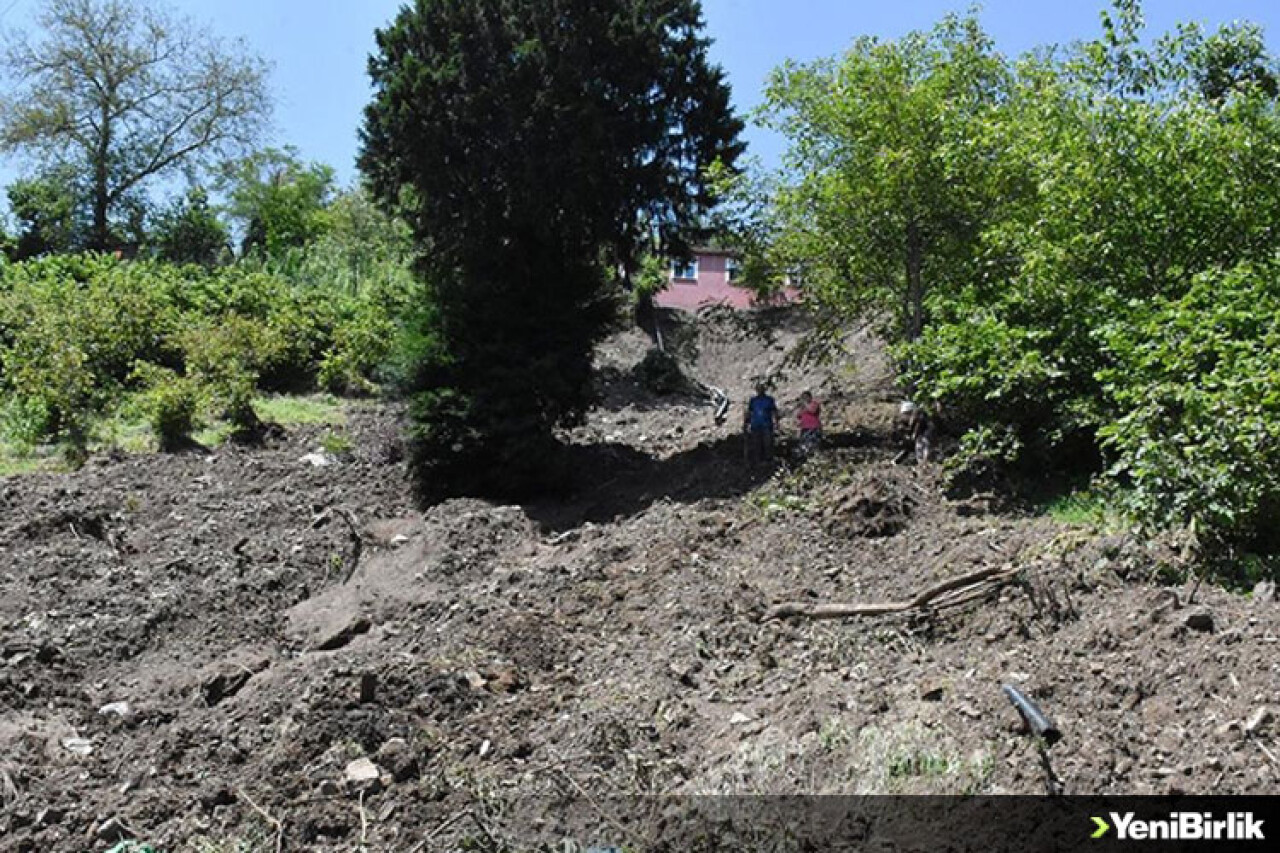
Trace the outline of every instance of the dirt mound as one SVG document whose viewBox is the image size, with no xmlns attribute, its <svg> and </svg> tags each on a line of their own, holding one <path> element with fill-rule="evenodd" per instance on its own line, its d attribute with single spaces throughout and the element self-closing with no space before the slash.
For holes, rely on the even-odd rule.
<svg viewBox="0 0 1280 853">
<path fill-rule="evenodd" d="M 912 492 L 920 487 L 907 476 L 887 477 L 882 474 L 863 478 L 859 482 L 842 489 L 830 499 L 825 514 L 828 529 L 834 534 L 852 537 L 886 537 L 901 532 L 909 522 L 918 501 Z"/>
<path fill-rule="evenodd" d="M 0 487 L 0 827 L 6 850 L 105 850 L 127 835 L 165 849 L 309 849 L 408 849 L 427 836 L 486 848 L 529 829 L 556 804 L 578 804 L 599 827 L 590 803 L 615 794 L 964 793 L 1261 793 L 1275 789 L 1280 605 L 1263 593 L 1250 599 L 1179 577 L 1178 547 L 947 501 L 931 468 L 893 464 L 899 450 L 887 429 L 893 391 L 860 371 L 882 357 L 867 346 L 856 372 L 793 372 L 777 384 L 781 401 L 814 386 L 828 396 L 830 446 L 807 463 L 747 468 L 733 419 L 719 427 L 700 400 L 651 398 L 615 385 L 571 439 L 580 455 L 581 489 L 572 499 L 517 507 L 462 500 L 415 511 L 396 444 L 397 413 L 377 408 L 353 412 L 351 457 L 314 464 L 316 432 L 301 428 L 261 448 L 225 447 L 207 456 L 138 456 L 91 465 L 74 475 L 9 478 Z M 777 602 L 898 602 L 952 578 L 993 567 L 1017 577 L 960 606 L 844 620 L 762 619 Z M 706 380 L 777 363 L 785 353 L 748 335 L 711 328 L 692 366 Z M 1019 686 L 1050 714 L 1064 735 L 1043 760 L 999 688 Z M 629 370 L 648 344 L 628 335 L 605 347 L 600 360 Z M 782 326 L 777 341 L 799 341 L 803 328 Z"/>
</svg>

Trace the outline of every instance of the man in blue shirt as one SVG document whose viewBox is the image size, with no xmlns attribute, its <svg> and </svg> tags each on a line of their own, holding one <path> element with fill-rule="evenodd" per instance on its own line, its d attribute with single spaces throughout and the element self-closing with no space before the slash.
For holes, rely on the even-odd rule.
<svg viewBox="0 0 1280 853">
<path fill-rule="evenodd" d="M 779 423 L 779 413 L 774 399 L 768 393 L 765 385 L 761 383 L 756 386 L 756 395 L 748 402 L 744 416 L 744 428 L 747 440 L 747 463 L 758 461 L 771 461 L 773 457 L 774 433 Z"/>
</svg>

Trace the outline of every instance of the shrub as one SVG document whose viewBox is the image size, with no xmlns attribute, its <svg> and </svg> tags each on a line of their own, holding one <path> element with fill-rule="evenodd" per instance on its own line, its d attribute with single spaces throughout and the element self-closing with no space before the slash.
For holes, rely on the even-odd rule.
<svg viewBox="0 0 1280 853">
<path fill-rule="evenodd" d="M 180 375 L 171 370 L 148 363 L 140 363 L 135 369 L 133 378 L 145 387 L 140 402 L 140 407 L 158 441 L 161 450 L 171 452 L 190 446 L 192 433 L 199 427 L 198 417 L 201 403 L 200 389 L 194 380 Z"/>
<path fill-rule="evenodd" d="M 1189 291 L 1180 298 L 1159 300 L 1129 323 L 1112 325 L 1106 339 L 1117 366 L 1101 374 L 1118 416 L 1100 430 L 1101 441 L 1114 460 L 1107 476 L 1125 488 L 1120 493 L 1127 509 L 1143 520 L 1158 526 L 1190 526 L 1209 546 L 1242 546 L 1272 552 L 1280 549 L 1280 268 L 1245 264 L 1229 271 L 1210 271 L 1197 276 Z"/>
<path fill-rule="evenodd" d="M 212 271 L 193 265 L 181 266 L 155 261 L 125 261 L 105 255 L 60 255 L 0 266 L 0 393 L 4 393 L 3 426 L 10 439 L 29 445 L 52 439 L 65 442 L 79 456 L 102 415 L 140 388 L 144 414 L 164 443 L 188 433 L 196 398 L 209 397 L 242 433 L 254 431 L 260 423 L 251 403 L 257 390 L 311 390 L 318 382 L 337 392 L 373 393 L 381 368 L 392 360 L 403 339 L 397 317 L 424 302 L 409 270 L 407 257 L 389 243 L 375 254 L 357 252 L 358 247 L 326 243 L 323 252 L 298 248 L 296 270 L 274 270 L 268 261 L 245 262 Z"/>
<path fill-rule="evenodd" d="M 318 376 L 319 385 L 335 393 L 371 394 L 377 389 L 372 379 L 390 356 L 396 337 L 396 326 L 386 314 L 373 306 L 362 306 L 352 316 L 341 321 L 333 331 L 331 346 L 320 361 Z"/>
<path fill-rule="evenodd" d="M 208 390 L 223 416 L 244 436 L 259 429 L 260 422 L 252 403 L 261 369 L 278 357 L 286 345 L 276 330 L 257 320 L 233 313 L 184 329 L 181 338 L 189 375 Z"/>
</svg>

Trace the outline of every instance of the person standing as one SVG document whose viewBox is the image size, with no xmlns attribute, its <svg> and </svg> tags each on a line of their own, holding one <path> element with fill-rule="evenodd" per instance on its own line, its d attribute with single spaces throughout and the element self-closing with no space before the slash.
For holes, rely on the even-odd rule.
<svg viewBox="0 0 1280 853">
<path fill-rule="evenodd" d="M 774 398 L 767 393 L 767 388 L 763 382 L 756 386 L 756 394 L 749 400 L 744 416 L 744 429 L 747 440 L 747 460 L 749 464 L 758 461 L 771 461 L 773 457 L 774 435 L 779 419 L 779 413 Z"/>
<path fill-rule="evenodd" d="M 800 446 L 802 454 L 806 457 L 816 452 L 820 445 L 822 436 L 821 417 L 821 403 L 807 390 L 801 394 L 797 415 L 800 437 Z"/>
</svg>

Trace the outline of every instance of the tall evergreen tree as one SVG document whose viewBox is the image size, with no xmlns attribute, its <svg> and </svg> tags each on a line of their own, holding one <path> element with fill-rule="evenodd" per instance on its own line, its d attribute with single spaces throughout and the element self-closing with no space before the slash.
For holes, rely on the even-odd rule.
<svg viewBox="0 0 1280 853">
<path fill-rule="evenodd" d="M 417 380 L 415 460 L 420 485 L 429 499 L 457 493 L 524 494 L 546 485 L 553 429 L 580 416 L 589 402 L 591 349 L 616 313 L 605 286 L 614 268 L 631 268 L 647 235 L 656 232 L 666 247 L 679 249 L 713 200 L 702 171 L 718 160 L 731 165 L 743 149 L 721 70 L 709 61 L 698 0 L 418 0 L 377 36 L 379 50 L 369 63 L 376 95 L 366 112 L 360 163 L 378 197 L 400 207 L 420 243 L 434 302 L 421 321 L 426 348 Z"/>
</svg>

